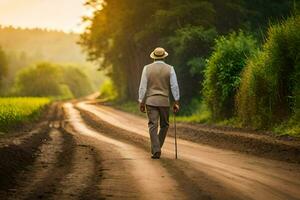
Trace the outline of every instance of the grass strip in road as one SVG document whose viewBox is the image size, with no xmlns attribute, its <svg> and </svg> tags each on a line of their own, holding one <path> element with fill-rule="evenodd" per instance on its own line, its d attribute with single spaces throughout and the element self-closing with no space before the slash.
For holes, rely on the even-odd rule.
<svg viewBox="0 0 300 200">
<path fill-rule="evenodd" d="M 50 103 L 50 99 L 46 98 L 28 97 L 15 97 L 11 98 L 0 98 L 0 132 L 6 132 L 10 129 L 20 124 L 32 121 L 38 118 L 40 114 L 44 107 Z"/>
</svg>

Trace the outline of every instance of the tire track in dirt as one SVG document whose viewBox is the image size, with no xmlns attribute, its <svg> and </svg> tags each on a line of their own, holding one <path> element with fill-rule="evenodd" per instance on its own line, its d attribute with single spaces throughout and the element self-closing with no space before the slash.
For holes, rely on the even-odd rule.
<svg viewBox="0 0 300 200">
<path fill-rule="evenodd" d="M 75 136 L 78 135 L 61 128 L 63 115 L 60 105 L 56 105 L 50 113 L 52 114 L 49 119 L 50 124 L 48 125 L 47 121 L 42 122 L 44 126 L 38 126 L 31 135 L 20 135 L 20 139 L 11 136 L 13 148 L 9 145 L 10 154 L 5 153 L 1 146 L 6 147 L 8 142 L 1 140 L 0 147 L 0 157 L 3 158 L 1 166 L 4 170 L 2 172 L 17 164 L 24 164 L 27 168 L 19 173 L 14 173 L 12 178 L 14 182 L 12 189 L 8 189 L 8 186 L 0 191 L 0 199 L 26 199 L 30 200 L 41 199 L 90 199 L 97 200 L 103 199 L 100 195 L 100 191 L 97 185 L 100 181 L 102 175 L 100 159 L 93 147 L 86 145 L 85 141 Z M 7 182 L 6 176 L 0 176 L 2 180 Z M 4 160 L 8 163 L 3 165 Z M 8 177 L 13 174 L 9 173 Z"/>
<path fill-rule="evenodd" d="M 132 178 L 130 170 L 124 166 L 128 165 L 129 160 L 123 157 L 117 150 L 115 146 L 95 139 L 91 137 L 82 135 L 77 133 L 77 137 L 86 144 L 93 147 L 96 153 L 98 161 L 101 165 L 101 167 L 97 166 L 96 177 L 98 177 L 98 180 L 94 180 L 94 183 L 84 191 L 82 196 L 87 197 L 86 194 L 91 192 L 95 193 L 99 191 L 100 195 L 100 200 L 101 198 L 110 199 L 141 199 L 140 192 Z M 94 198 L 81 198 L 84 199 L 96 199 Z"/>
<path fill-rule="evenodd" d="M 35 123 L 31 123 L 27 124 L 23 127 L 19 131 L 10 133 L 1 137 L 0 144 L 0 158 L 1 162 L 0 167 L 0 199 L 4 198 L 9 195 L 16 192 L 16 181 L 18 177 L 25 173 L 28 167 L 33 164 L 36 158 L 37 152 L 45 140 L 49 139 L 49 121 L 55 120 L 58 116 L 58 103 L 53 103 L 44 111 L 42 116 L 40 120 Z"/>
<path fill-rule="evenodd" d="M 285 137 L 276 136 L 275 134 L 257 133 L 255 131 L 251 131 L 247 132 L 232 128 L 232 130 L 224 128 L 216 127 L 211 127 L 203 125 L 193 124 L 193 125 L 181 123 L 178 123 L 177 128 L 178 132 L 187 133 L 179 136 L 182 140 L 183 139 L 208 145 L 213 146 L 218 148 L 231 150 L 249 154 L 255 155 L 260 157 L 269 158 L 292 163 L 300 163 L 300 140 L 295 138 L 288 138 L 288 137 L 284 140 Z M 173 132 L 173 127 L 171 127 L 170 136 L 174 136 Z"/>
<path fill-rule="evenodd" d="M 219 148 L 220 149 L 225 149 L 250 154 L 261 157 L 274 159 L 292 163 L 300 163 L 300 139 L 284 136 L 279 136 L 273 133 L 262 132 L 251 130 L 247 130 L 239 128 L 219 127 L 210 125 L 183 123 L 178 122 L 177 127 L 178 133 L 185 133 L 178 135 L 178 138 L 194 142 Z M 104 106 L 93 99 L 88 101 L 82 101 L 77 104 L 78 107 L 86 108 L 95 110 L 95 113 L 102 117 L 108 116 L 106 120 L 116 124 L 126 130 L 137 132 L 145 127 L 140 125 L 145 123 L 146 120 L 140 117 L 133 116 L 132 114 L 120 111 L 108 106 Z M 174 130 L 172 126 L 170 126 L 170 130 L 168 136 L 174 137 Z M 123 117 L 121 125 L 119 120 L 120 114 Z"/>
<path fill-rule="evenodd" d="M 101 172 L 101 165 L 98 154 L 95 150 L 84 141 L 80 138 L 75 135 L 77 134 L 69 130 L 63 132 L 66 134 L 71 134 L 75 142 L 73 147 L 74 151 L 69 173 L 64 176 L 61 180 L 59 184 L 59 188 L 52 195 L 51 199 L 92 199 L 94 200 L 101 199 L 99 190 L 97 187 L 98 182 L 99 182 L 102 175 Z"/>
<path fill-rule="evenodd" d="M 109 148 L 111 152 L 110 155 L 115 155 L 120 157 L 120 161 L 115 158 L 108 160 L 110 162 L 108 171 L 115 166 L 122 169 L 114 172 L 122 172 L 119 174 L 109 174 L 115 176 L 108 176 L 102 180 L 102 193 L 107 193 L 106 198 L 110 197 L 107 192 L 110 191 L 110 193 L 114 192 L 114 196 L 110 198 L 133 198 L 125 196 L 127 195 L 128 182 L 126 185 L 120 185 L 118 190 L 112 190 L 116 187 L 110 188 L 115 184 L 120 184 L 118 177 L 127 172 L 130 174 L 131 178 L 125 181 L 132 181 L 139 191 L 134 192 L 137 196 L 134 198 L 147 199 L 186 199 L 183 191 L 179 188 L 177 183 L 161 165 L 160 163 L 149 159 L 149 155 L 142 149 L 132 145 L 105 136 L 101 133 L 97 132 L 86 126 L 82 120 L 78 111 L 74 109 L 72 104 L 68 103 L 64 107 L 71 124 L 74 129 L 79 133 L 92 138 L 96 141 L 101 143 Z M 124 166 L 120 166 L 123 162 Z M 112 178 L 112 181 L 107 179 Z M 124 181 L 120 182 L 124 184 Z"/>
<path fill-rule="evenodd" d="M 99 159 L 96 152 L 93 151 L 93 147 L 87 145 L 75 139 L 71 133 L 56 128 L 52 128 L 49 134 L 49 139 L 44 141 L 39 150 L 34 163 L 28 170 L 18 177 L 18 186 L 13 194 L 3 196 L 3 199 L 22 199 L 26 200 L 45 199 L 94 199 L 92 200 L 102 199 L 99 190 L 95 186 L 100 181 L 101 173 Z M 58 127 L 57 122 L 56 125 L 52 125 L 52 127 Z"/>
<path fill-rule="evenodd" d="M 184 190 L 189 195 L 189 199 L 194 199 L 209 200 L 214 199 L 227 200 L 250 199 L 243 194 L 227 187 L 216 179 L 210 176 L 203 172 L 198 170 L 192 165 L 186 162 L 181 160 L 177 160 L 174 163 L 174 159 L 168 158 L 164 158 L 162 161 L 163 164 L 169 171 L 174 177 L 180 177 L 179 182 L 181 186 Z"/>
<path fill-rule="evenodd" d="M 39 151 L 40 152 L 34 164 L 30 168 L 30 172 L 25 179 L 26 181 L 20 183 L 20 188 L 18 188 L 18 192 L 9 199 L 36 199 L 45 198 L 47 191 L 49 194 L 49 187 L 56 177 L 53 173 L 56 167 L 57 160 L 59 156 L 63 150 L 63 137 L 61 133 L 56 129 L 52 129 L 49 134 L 50 140 L 45 142 L 41 147 Z"/>
<path fill-rule="evenodd" d="M 13 142 L 9 144 L 3 145 L 0 149 L 0 158 L 1 162 L 0 167 L 0 199 L 4 199 L 4 197 L 16 192 L 16 184 L 17 184 L 16 180 L 20 176 L 27 171 L 29 166 L 34 163 L 36 155 L 40 147 L 45 140 L 49 139 L 48 130 L 46 127 L 46 130 L 39 130 L 29 133 L 30 137 L 26 137 L 26 139 L 21 141 Z"/>
<path fill-rule="evenodd" d="M 297 199 L 299 195 L 299 169 L 298 165 L 282 162 L 275 161 L 243 154 L 221 149 L 218 149 L 204 145 L 200 145 L 186 141 L 180 139 L 180 161 L 184 161 L 186 164 L 190 164 L 187 170 L 181 166 L 176 166 L 187 178 L 196 183 L 199 188 L 208 192 L 212 198 L 218 198 L 214 191 L 223 191 L 225 196 L 218 199 L 246 199 L 252 198 L 257 199 Z M 125 128 L 118 137 L 121 137 L 126 133 L 133 136 L 122 137 L 128 140 L 134 140 L 136 144 L 140 141 L 148 140 L 145 120 L 117 111 L 110 108 L 92 106 L 85 102 L 81 102 L 76 105 L 87 119 L 86 121 L 91 123 L 92 126 L 98 127 L 100 123 L 107 123 L 106 127 Z M 171 139 L 167 137 L 166 142 L 163 150 L 164 152 L 162 161 L 164 161 L 164 156 L 168 158 L 173 157 L 173 147 Z M 184 187 L 186 181 L 178 181 Z M 201 180 L 198 174 L 205 175 Z M 167 167 L 167 169 L 173 169 L 173 167 Z M 184 188 L 188 191 L 189 187 Z M 174 161 L 172 166 L 176 165 Z M 116 136 L 112 133 L 112 137 Z"/>
<path fill-rule="evenodd" d="M 163 155 L 159 162 L 163 165 L 177 182 L 179 185 L 182 191 L 184 191 L 188 199 L 226 199 L 230 200 L 233 199 L 247 199 L 246 197 L 238 193 L 234 190 L 225 187 L 214 178 L 202 172 L 198 169 L 184 161 L 180 160 L 176 160 L 174 163 L 174 158 L 169 156 L 171 153 L 168 152 L 169 155 Z M 149 147 L 150 147 L 149 139 L 145 137 L 111 125 L 103 121 L 97 116 L 91 112 L 81 109 L 77 107 L 82 117 L 87 124 L 100 132 L 102 132 L 108 136 L 122 141 L 131 143 L 142 148 L 146 151 L 150 151 Z"/>
</svg>

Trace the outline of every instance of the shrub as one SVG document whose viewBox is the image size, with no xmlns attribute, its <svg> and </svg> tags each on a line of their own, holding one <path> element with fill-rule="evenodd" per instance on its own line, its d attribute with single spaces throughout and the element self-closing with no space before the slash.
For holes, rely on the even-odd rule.
<svg viewBox="0 0 300 200">
<path fill-rule="evenodd" d="M 16 83 L 18 94 L 22 95 L 23 96 L 60 96 L 62 93 L 60 85 L 62 81 L 62 76 L 61 72 L 58 67 L 52 64 L 48 63 L 40 63 L 35 66 L 27 68 L 23 70 L 21 70 L 17 76 Z"/>
<path fill-rule="evenodd" d="M 21 70 L 17 76 L 15 87 L 15 94 L 23 96 L 52 96 L 56 98 L 66 99 L 67 98 L 80 97 L 88 94 L 92 92 L 92 89 L 90 81 L 86 74 L 78 67 L 72 66 L 57 65 L 49 63 L 40 63 L 35 66 L 27 68 Z"/>
<path fill-rule="evenodd" d="M 107 100 L 115 100 L 117 97 L 117 91 L 114 85 L 113 86 L 113 82 L 109 79 L 107 79 L 107 81 L 106 79 L 102 85 L 101 84 L 100 91 L 100 98 Z"/>
<path fill-rule="evenodd" d="M 191 102 L 192 106 L 193 109 L 194 107 L 194 112 L 187 116 L 178 116 L 178 121 L 185 122 L 202 123 L 209 123 L 211 120 L 211 113 L 206 104 L 202 101 L 194 98 Z"/>
<path fill-rule="evenodd" d="M 242 32 L 236 33 L 234 32 L 226 37 L 223 36 L 216 40 L 216 44 L 213 52 L 207 63 L 207 67 L 205 71 L 204 90 L 203 89 L 204 98 L 212 113 L 213 120 L 217 120 L 232 117 L 234 113 L 235 109 L 235 96 L 238 88 L 240 84 L 240 74 L 246 64 L 245 64 L 248 57 L 255 53 L 257 50 L 257 44 L 253 37 Z"/>
<path fill-rule="evenodd" d="M 243 125 L 248 125 L 261 128 L 268 127 L 273 124 L 286 120 L 293 116 L 293 120 L 293 121 L 300 121 L 299 107 L 300 91 L 300 59 L 299 55 L 300 49 L 300 16 L 296 17 L 293 17 L 280 24 L 271 26 L 268 31 L 268 36 L 261 52 L 256 56 L 250 59 L 242 76 L 242 83 L 237 96 L 238 116 Z M 296 120 L 294 118 L 299 118 Z"/>
<path fill-rule="evenodd" d="M 88 77 L 79 67 L 71 66 L 65 66 L 67 67 L 62 67 L 63 73 L 63 81 L 70 89 L 72 93 L 75 97 L 81 97 L 89 94 L 92 92 L 92 88 L 91 83 Z"/>
</svg>

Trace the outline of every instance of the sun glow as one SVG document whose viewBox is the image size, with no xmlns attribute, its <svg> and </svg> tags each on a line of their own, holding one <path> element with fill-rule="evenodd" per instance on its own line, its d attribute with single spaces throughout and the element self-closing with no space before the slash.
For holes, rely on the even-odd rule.
<svg viewBox="0 0 300 200">
<path fill-rule="evenodd" d="M 11 26 L 25 28 L 39 28 L 57 30 L 61 30 L 65 32 L 73 32 L 80 33 L 84 31 L 89 24 L 86 22 L 82 22 L 82 16 L 92 17 L 95 9 L 84 7 L 85 0 L 20 0 L 0 0 L 0 25 L 5 26 Z"/>
</svg>

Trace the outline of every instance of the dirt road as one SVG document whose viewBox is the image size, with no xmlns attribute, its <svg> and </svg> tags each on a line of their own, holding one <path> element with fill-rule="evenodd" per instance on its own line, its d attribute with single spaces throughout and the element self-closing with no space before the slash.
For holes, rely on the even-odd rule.
<svg viewBox="0 0 300 200">
<path fill-rule="evenodd" d="M 35 129 L 25 136 L 15 136 L 2 139 L 0 146 L 0 157 L 6 162 L 1 165 L 1 174 L 0 199 L 265 199 L 300 199 L 300 165 L 286 162 L 273 160 L 217 148 L 181 139 L 178 140 L 179 150 L 179 159 L 174 161 L 174 143 L 173 138 L 168 137 L 163 148 L 162 158 L 158 160 L 150 160 L 149 143 L 146 119 L 122 112 L 109 107 L 91 104 L 88 100 L 71 103 L 65 103 L 56 112 L 55 117 L 49 119 L 50 126 L 39 125 L 39 130 Z M 16 158 L 11 157 L 17 150 L 18 166 L 14 165 Z M 9 165 L 13 167 L 3 172 Z"/>
</svg>

